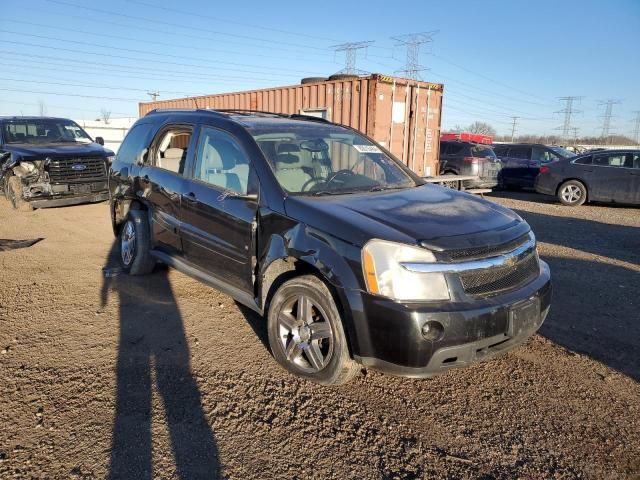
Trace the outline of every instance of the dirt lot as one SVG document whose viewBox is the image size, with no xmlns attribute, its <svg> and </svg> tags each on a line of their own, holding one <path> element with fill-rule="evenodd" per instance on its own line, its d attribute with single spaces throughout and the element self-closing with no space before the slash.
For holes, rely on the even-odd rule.
<svg viewBox="0 0 640 480">
<path fill-rule="evenodd" d="M 556 289 L 551 314 L 540 333 L 526 345 L 499 359 L 428 380 L 408 380 L 366 371 L 351 384 L 330 390 L 295 379 L 277 366 L 265 345 L 265 324 L 226 297 L 175 271 L 160 270 L 149 277 L 102 277 L 113 243 L 106 204 L 13 214 L 5 201 L 0 201 L 0 238 L 45 238 L 28 249 L 0 251 L 0 478 L 365 478 L 370 479 L 412 478 L 640 478 L 640 209 L 602 206 L 562 207 L 533 194 L 518 193 L 492 198 L 519 211 L 537 233 L 543 257 L 551 264 Z"/>
</svg>

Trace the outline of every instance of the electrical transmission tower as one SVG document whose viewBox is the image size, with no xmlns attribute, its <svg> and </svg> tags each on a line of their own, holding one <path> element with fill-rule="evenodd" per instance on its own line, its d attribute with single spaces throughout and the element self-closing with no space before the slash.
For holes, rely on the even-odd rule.
<svg viewBox="0 0 640 480">
<path fill-rule="evenodd" d="M 419 72 L 427 69 L 419 64 L 419 55 L 421 46 L 425 44 L 429 44 L 433 42 L 433 36 L 439 32 L 435 31 L 427 32 L 408 34 L 394 37 L 390 37 L 397 42 L 396 45 L 406 47 L 406 62 L 405 69 L 398 72 L 404 73 L 407 78 L 418 80 L 420 77 Z"/>
<path fill-rule="evenodd" d="M 374 41 L 361 41 L 359 42 L 350 42 L 336 45 L 329 47 L 336 52 L 345 52 L 345 68 L 337 73 L 342 74 L 351 74 L 355 75 L 368 72 L 356 69 L 356 62 L 357 50 L 365 49 Z"/>
<path fill-rule="evenodd" d="M 601 133 L 601 137 L 605 139 L 609 137 L 611 124 L 613 105 L 620 104 L 620 100 L 613 99 L 609 99 L 604 102 L 600 102 L 600 105 L 605 105 L 605 112 L 602 116 L 603 120 L 603 124 Z"/>
<path fill-rule="evenodd" d="M 634 120 L 631 120 L 634 122 L 633 137 L 634 140 L 636 144 L 640 144 L 640 110 L 638 111 L 633 111 L 633 112 L 636 116 Z"/>
<path fill-rule="evenodd" d="M 512 120 L 512 125 L 511 140 L 512 144 L 514 142 L 515 134 L 517 127 L 517 120 L 522 117 L 517 116 L 514 116 L 510 117 Z"/>
<path fill-rule="evenodd" d="M 156 101 L 158 96 L 160 96 L 160 92 L 158 91 L 148 91 L 147 94 L 148 95 L 151 97 L 152 101 Z"/>
<path fill-rule="evenodd" d="M 564 114 L 564 121 L 562 126 L 556 128 L 556 130 L 561 130 L 563 138 L 567 139 L 572 128 L 571 122 L 572 116 L 578 113 L 581 113 L 581 111 L 575 109 L 574 104 L 580 101 L 584 97 L 578 96 L 569 96 L 565 97 L 559 97 L 559 100 L 565 102 L 565 108 L 561 110 L 554 113 L 559 113 Z"/>
</svg>

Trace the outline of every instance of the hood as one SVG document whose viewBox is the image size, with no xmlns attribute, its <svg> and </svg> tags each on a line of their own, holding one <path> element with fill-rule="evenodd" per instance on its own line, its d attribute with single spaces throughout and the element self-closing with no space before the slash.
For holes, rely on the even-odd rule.
<svg viewBox="0 0 640 480">
<path fill-rule="evenodd" d="M 6 152 L 10 152 L 15 160 L 33 158 L 57 157 L 106 156 L 114 156 L 113 152 L 96 143 L 91 143 L 83 144 L 76 143 L 72 144 L 46 144 L 42 145 L 20 144 L 6 144 L 2 146 L 2 150 Z"/>
<path fill-rule="evenodd" d="M 513 211 L 473 195 L 434 185 L 425 185 L 415 188 L 382 192 L 318 197 L 292 196 L 285 201 L 285 207 L 288 215 L 310 226 L 323 230 L 352 243 L 362 245 L 372 238 L 376 238 L 413 244 L 420 242 L 424 245 L 439 250 L 496 244 L 511 240 L 529 231 L 529 226 Z"/>
</svg>

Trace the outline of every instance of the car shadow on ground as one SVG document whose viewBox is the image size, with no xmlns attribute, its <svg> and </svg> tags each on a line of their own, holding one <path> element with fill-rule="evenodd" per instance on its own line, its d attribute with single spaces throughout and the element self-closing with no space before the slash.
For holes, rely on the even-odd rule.
<svg viewBox="0 0 640 480">
<path fill-rule="evenodd" d="M 125 275 L 105 276 L 101 291 L 101 301 L 103 306 L 111 299 L 119 302 L 120 336 L 116 371 L 117 379 L 117 394 L 108 479 L 153 479 L 152 446 L 152 391 L 155 385 L 161 398 L 175 462 L 177 477 L 182 479 L 203 478 L 214 479 L 220 477 L 220 466 L 215 438 L 203 411 L 200 392 L 190 368 L 190 355 L 181 315 L 167 276 L 167 269 L 159 269 L 151 275 L 138 277 Z M 111 272 L 117 265 L 118 248 L 115 242 L 105 265 L 106 272 Z"/>
</svg>

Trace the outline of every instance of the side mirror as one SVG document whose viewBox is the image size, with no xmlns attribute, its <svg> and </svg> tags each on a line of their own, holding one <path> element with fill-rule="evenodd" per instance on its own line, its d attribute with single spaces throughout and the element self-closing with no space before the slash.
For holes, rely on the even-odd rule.
<svg viewBox="0 0 640 480">
<path fill-rule="evenodd" d="M 104 146 L 104 141 L 103 137 L 96 137 L 95 140 L 96 143 L 102 146 Z"/>
</svg>

